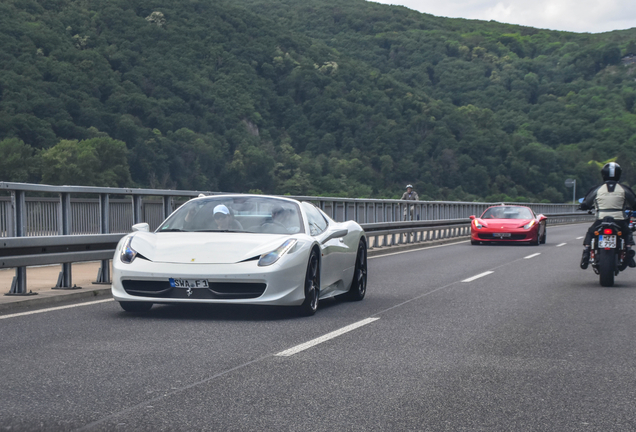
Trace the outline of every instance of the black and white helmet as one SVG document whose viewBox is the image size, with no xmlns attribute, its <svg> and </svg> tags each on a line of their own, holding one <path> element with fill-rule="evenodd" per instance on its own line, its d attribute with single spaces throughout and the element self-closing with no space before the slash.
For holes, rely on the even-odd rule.
<svg viewBox="0 0 636 432">
<path fill-rule="evenodd" d="M 622 170 L 619 164 L 613 162 L 609 162 L 602 168 L 601 173 L 602 177 L 604 181 L 619 181 L 621 176 Z"/>
</svg>

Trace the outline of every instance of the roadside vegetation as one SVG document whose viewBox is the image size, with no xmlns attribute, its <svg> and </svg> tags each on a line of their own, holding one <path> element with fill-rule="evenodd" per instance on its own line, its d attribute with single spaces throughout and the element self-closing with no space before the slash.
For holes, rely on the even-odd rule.
<svg viewBox="0 0 636 432">
<path fill-rule="evenodd" d="M 576 178 L 579 195 L 599 181 L 598 164 L 611 159 L 623 165 L 626 183 L 636 185 L 636 57 L 636 29 L 598 34 L 578 34 L 487 22 L 434 17 L 403 8 L 355 0 L 232 0 L 6 0 L 0 3 L 0 181 L 210 190 L 305 195 L 399 198 L 406 183 L 413 183 L 421 199 L 533 201 L 562 202 L 571 199 L 572 190 L 564 187 L 565 178 Z"/>
</svg>

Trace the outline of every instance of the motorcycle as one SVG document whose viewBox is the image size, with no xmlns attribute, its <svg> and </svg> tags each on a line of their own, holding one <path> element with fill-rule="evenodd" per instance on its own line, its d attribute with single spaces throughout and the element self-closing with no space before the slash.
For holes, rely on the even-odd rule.
<svg viewBox="0 0 636 432">
<path fill-rule="evenodd" d="M 590 254 L 590 263 L 595 273 L 599 275 L 600 285 L 606 287 L 610 287 L 614 285 L 614 277 L 626 268 L 628 264 L 626 241 L 623 235 L 622 228 L 615 221 L 613 217 L 605 217 L 594 233 L 591 243 Z"/>
</svg>

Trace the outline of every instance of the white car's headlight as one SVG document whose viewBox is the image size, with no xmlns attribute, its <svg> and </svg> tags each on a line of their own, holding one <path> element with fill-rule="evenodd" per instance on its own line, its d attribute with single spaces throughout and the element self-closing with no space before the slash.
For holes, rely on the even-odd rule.
<svg viewBox="0 0 636 432">
<path fill-rule="evenodd" d="M 128 237 L 122 246 L 120 253 L 120 258 L 123 263 L 128 264 L 132 263 L 136 257 L 137 253 L 131 246 L 132 237 Z"/>
<path fill-rule="evenodd" d="M 537 221 L 533 220 L 531 221 L 527 224 L 522 227 L 525 229 L 530 229 L 536 222 Z"/>
<path fill-rule="evenodd" d="M 288 239 L 279 247 L 273 251 L 265 254 L 261 255 L 258 262 L 258 266 L 268 266 L 273 264 L 278 261 L 281 257 L 296 245 L 297 241 L 296 239 Z"/>
</svg>

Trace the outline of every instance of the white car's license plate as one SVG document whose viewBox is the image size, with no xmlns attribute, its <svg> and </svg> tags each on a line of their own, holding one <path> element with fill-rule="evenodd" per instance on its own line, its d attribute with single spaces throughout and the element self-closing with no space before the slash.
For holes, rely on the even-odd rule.
<svg viewBox="0 0 636 432">
<path fill-rule="evenodd" d="M 616 248 L 616 235 L 600 235 L 599 238 L 599 243 L 598 247 L 601 248 Z"/>
<path fill-rule="evenodd" d="M 496 237 L 510 237 L 511 235 L 511 233 L 493 233 L 493 236 Z"/>
<path fill-rule="evenodd" d="M 194 280 L 196 279 L 185 279 L 169 278 L 169 280 L 171 287 L 182 288 L 209 288 L 208 281 L 204 279 Z"/>
</svg>

